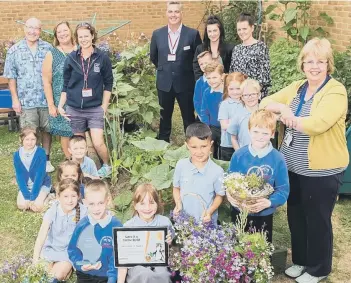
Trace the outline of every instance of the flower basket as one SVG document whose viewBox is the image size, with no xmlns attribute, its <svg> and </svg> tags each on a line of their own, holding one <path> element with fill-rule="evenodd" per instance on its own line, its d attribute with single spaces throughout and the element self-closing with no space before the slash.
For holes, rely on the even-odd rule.
<svg viewBox="0 0 351 283">
<path fill-rule="evenodd" d="M 248 171 L 247 175 L 235 172 L 228 174 L 224 177 L 223 184 L 227 194 L 234 199 L 237 203 L 240 209 L 247 209 L 247 205 L 255 204 L 258 199 L 263 198 L 268 198 L 274 191 L 273 187 L 265 180 L 264 175 L 262 168 L 257 166 L 252 166 Z"/>
</svg>

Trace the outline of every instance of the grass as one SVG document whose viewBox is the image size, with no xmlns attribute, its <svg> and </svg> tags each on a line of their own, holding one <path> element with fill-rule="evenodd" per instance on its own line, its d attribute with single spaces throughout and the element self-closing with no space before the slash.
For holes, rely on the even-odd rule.
<svg viewBox="0 0 351 283">
<path fill-rule="evenodd" d="M 2 242 L 0 256 L 0 265 L 6 260 L 10 261 L 14 259 L 19 255 L 32 256 L 35 239 L 41 223 L 42 215 L 28 212 L 21 212 L 16 209 L 16 198 L 18 190 L 16 185 L 12 161 L 12 153 L 19 148 L 18 133 L 9 133 L 6 126 L 0 126 L 0 164 L 1 168 L 0 173 L 0 242 Z M 351 251 L 350 247 L 351 239 L 351 198 L 344 197 L 337 202 L 333 215 L 334 235 L 334 248 L 333 271 L 326 282 L 341 283 L 351 282 Z M 273 237 L 275 246 L 281 248 L 286 248 L 290 251 L 290 239 L 286 216 L 286 207 L 281 207 L 275 215 L 274 220 L 274 228 Z M 184 133 L 180 115 L 179 108 L 175 106 L 175 111 L 173 121 L 172 144 L 181 145 L 184 143 Z M 56 167 L 62 159 L 63 155 L 58 141 L 54 141 L 51 158 L 54 167 Z M 273 282 L 277 283 L 294 282 L 283 275 L 276 275 Z M 228 210 L 224 208 L 220 212 L 226 219 L 228 216 Z M 290 252 L 287 258 L 290 263 Z M 73 282 L 73 278 L 69 281 Z"/>
</svg>

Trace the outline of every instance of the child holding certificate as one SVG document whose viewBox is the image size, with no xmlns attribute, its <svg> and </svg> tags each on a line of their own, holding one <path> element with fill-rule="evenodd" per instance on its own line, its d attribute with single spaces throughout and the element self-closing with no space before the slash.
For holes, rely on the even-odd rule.
<svg viewBox="0 0 351 283">
<path fill-rule="evenodd" d="M 173 231 L 171 222 L 167 217 L 160 215 L 163 209 L 156 188 L 150 184 L 140 184 L 137 188 L 134 194 L 133 199 L 134 217 L 125 223 L 123 227 L 149 227 L 166 226 L 169 228 L 169 232 L 167 236 L 167 243 L 170 245 L 172 241 L 171 231 Z M 170 276 L 171 275 L 166 267 L 152 267 L 154 268 L 140 266 L 136 266 L 130 269 L 124 268 L 119 268 L 118 277 L 118 283 L 124 283 L 126 279 L 128 283 L 149 283 L 162 282 L 166 283 L 171 282 Z M 145 248 L 147 250 L 147 244 Z"/>
<path fill-rule="evenodd" d="M 85 191 L 85 198 L 83 202 L 87 207 L 88 211 L 88 215 L 80 220 L 75 229 L 68 246 L 68 252 L 69 258 L 76 271 L 77 277 L 77 283 L 115 283 L 117 279 L 117 270 L 114 264 L 113 238 L 112 233 L 113 228 L 122 226 L 121 222 L 114 217 L 108 210 L 108 204 L 110 196 L 108 186 L 103 180 L 93 180 L 87 184 Z"/>
</svg>

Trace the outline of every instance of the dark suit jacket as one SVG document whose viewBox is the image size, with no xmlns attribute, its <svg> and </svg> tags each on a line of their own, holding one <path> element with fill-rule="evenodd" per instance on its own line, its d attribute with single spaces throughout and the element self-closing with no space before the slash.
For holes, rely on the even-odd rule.
<svg viewBox="0 0 351 283">
<path fill-rule="evenodd" d="M 221 57 L 223 61 L 225 73 L 229 73 L 230 66 L 232 53 L 234 46 L 233 44 L 225 43 L 223 43 L 221 47 L 220 54 Z M 195 78 L 196 82 L 203 74 L 198 63 L 197 56 L 204 51 L 205 51 L 204 48 L 203 44 L 201 44 L 197 46 L 193 60 L 193 66 Z"/>
<path fill-rule="evenodd" d="M 181 31 L 178 46 L 176 52 L 176 61 L 172 62 L 168 62 L 168 55 L 170 52 L 168 41 L 168 26 L 163 27 L 154 31 L 152 35 L 150 49 L 150 59 L 157 68 L 156 83 L 157 89 L 162 91 L 169 92 L 173 86 L 174 91 L 177 93 L 188 91 L 193 92 L 195 83 L 192 60 L 193 60 L 195 50 L 198 45 L 201 44 L 201 39 L 198 31 L 183 25 Z"/>
</svg>

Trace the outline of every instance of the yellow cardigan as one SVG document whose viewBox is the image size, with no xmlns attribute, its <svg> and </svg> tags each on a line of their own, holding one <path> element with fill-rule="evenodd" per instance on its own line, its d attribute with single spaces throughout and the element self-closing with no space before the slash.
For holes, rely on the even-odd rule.
<svg viewBox="0 0 351 283">
<path fill-rule="evenodd" d="M 349 156 L 345 134 L 345 122 L 348 105 L 347 93 L 345 87 L 339 82 L 332 78 L 314 97 L 311 105 L 310 116 L 302 121 L 303 132 L 310 136 L 308 148 L 308 152 L 309 168 L 313 170 L 322 169 L 331 169 L 345 167 L 349 164 Z M 290 105 L 293 100 L 296 96 L 299 88 L 306 80 L 300 80 L 293 83 L 276 93 L 263 99 L 260 104 L 260 108 L 264 108 L 269 104 L 273 102 Z"/>
</svg>

